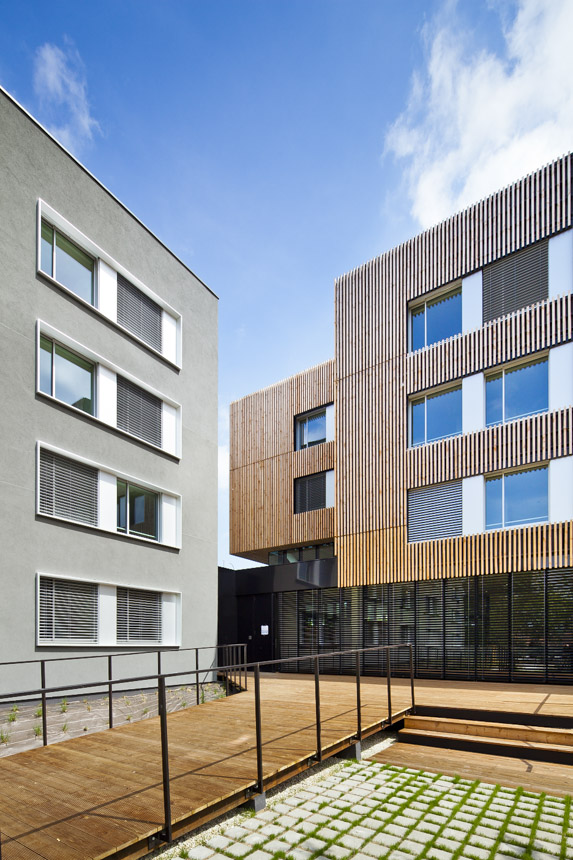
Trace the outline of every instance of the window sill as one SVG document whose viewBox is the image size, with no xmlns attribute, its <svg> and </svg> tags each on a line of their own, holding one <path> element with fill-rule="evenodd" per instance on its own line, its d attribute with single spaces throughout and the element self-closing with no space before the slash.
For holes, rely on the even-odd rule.
<svg viewBox="0 0 573 860">
<path fill-rule="evenodd" d="M 98 641 L 74 640 L 38 640 L 35 646 L 44 648 L 55 647 L 70 647 L 75 649 L 83 647 L 92 649 L 97 648 L 109 649 L 110 648 L 144 648 L 148 650 L 156 650 L 160 648 L 170 648 L 179 649 L 181 645 L 165 645 L 161 642 L 153 641 L 148 640 L 136 643 L 132 642 L 120 642 L 102 643 Z"/>
<path fill-rule="evenodd" d="M 86 418 L 92 421 L 103 428 L 106 428 L 127 439 L 133 440 L 149 448 L 154 451 L 161 453 L 179 462 L 181 461 L 181 455 L 173 453 L 157 446 L 152 443 L 118 427 L 110 424 L 97 417 L 40 390 L 36 388 L 36 394 L 46 401 L 53 403 L 65 408 L 73 413 Z"/>
<path fill-rule="evenodd" d="M 180 551 L 181 546 L 160 541 L 137 536 L 114 530 L 108 529 L 79 521 L 48 514 L 37 510 L 36 514 L 43 519 L 70 524 L 79 528 L 83 528 L 106 535 L 111 535 L 129 541 L 134 541 L 148 545 Z"/>
<path fill-rule="evenodd" d="M 42 278 L 76 300 L 81 305 L 95 313 L 95 314 L 108 322 L 118 330 L 143 347 L 156 357 L 178 371 L 182 370 L 182 365 L 173 361 L 160 352 L 112 318 L 103 313 L 97 306 L 92 304 L 84 299 L 72 290 L 42 270 L 38 268 L 36 273 Z"/>
</svg>

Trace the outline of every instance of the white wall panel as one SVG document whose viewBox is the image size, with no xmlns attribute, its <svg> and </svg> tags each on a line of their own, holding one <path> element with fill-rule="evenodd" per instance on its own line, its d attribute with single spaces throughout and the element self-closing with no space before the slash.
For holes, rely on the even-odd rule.
<svg viewBox="0 0 573 860">
<path fill-rule="evenodd" d="M 117 376 L 115 372 L 98 363 L 97 370 L 97 418 L 114 427 L 117 427 Z"/>
<path fill-rule="evenodd" d="M 101 259 L 99 259 L 97 280 L 98 286 L 98 308 L 107 317 L 115 322 L 117 321 L 117 272 Z"/>
<path fill-rule="evenodd" d="M 325 472 L 326 477 L 325 481 L 326 485 L 326 499 L 325 508 L 334 507 L 335 503 L 335 493 L 334 470 L 329 470 Z"/>
<path fill-rule="evenodd" d="M 561 522 L 573 519 L 573 456 L 553 459 L 549 464 L 549 522 Z"/>
<path fill-rule="evenodd" d="M 326 441 L 333 441 L 335 437 L 335 425 L 334 404 L 330 404 L 330 405 L 326 407 Z"/>
<path fill-rule="evenodd" d="M 162 593 L 162 645 L 179 645 L 181 640 L 180 627 L 180 596 L 172 593 Z"/>
<path fill-rule="evenodd" d="M 573 230 L 569 229 L 549 240 L 549 282 L 548 287 L 550 299 L 573 291 Z"/>
<path fill-rule="evenodd" d="M 110 473 L 100 470 L 99 473 L 99 501 L 98 524 L 100 527 L 111 531 L 117 531 L 117 480 L 116 476 Z"/>
<path fill-rule="evenodd" d="M 568 343 L 551 349 L 549 353 L 549 412 L 567 407 L 573 404 L 573 343 Z"/>
<path fill-rule="evenodd" d="M 180 363 L 179 349 L 178 346 L 180 322 L 163 309 L 162 316 L 162 353 L 166 358 L 174 363 Z"/>
<path fill-rule="evenodd" d="M 117 639 L 117 599 L 115 586 L 101 584 L 99 587 L 99 607 L 98 630 L 98 644 L 107 647 L 111 646 L 115 647 Z"/>
<path fill-rule="evenodd" d="M 169 453 L 180 456 L 180 410 L 163 401 L 162 406 L 162 448 Z"/>
<path fill-rule="evenodd" d="M 161 542 L 174 546 L 180 546 L 179 533 L 179 510 L 180 500 L 175 497 L 165 494 L 161 494 Z"/>
<path fill-rule="evenodd" d="M 470 331 L 482 326 L 483 322 L 483 283 L 482 272 L 478 271 L 472 275 L 462 280 L 462 332 Z"/>
<path fill-rule="evenodd" d="M 482 533 L 485 529 L 485 484 L 483 474 L 469 478 L 463 479 L 462 486 L 462 511 L 463 533 L 465 535 Z"/>
<path fill-rule="evenodd" d="M 462 381 L 462 433 L 468 433 L 478 431 L 484 429 L 485 425 L 485 385 L 483 372 L 466 377 Z"/>
</svg>

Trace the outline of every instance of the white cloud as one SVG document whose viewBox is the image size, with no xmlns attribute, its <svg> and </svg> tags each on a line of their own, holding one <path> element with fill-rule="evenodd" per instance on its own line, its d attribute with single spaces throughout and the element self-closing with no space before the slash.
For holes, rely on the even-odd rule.
<svg viewBox="0 0 573 860">
<path fill-rule="evenodd" d="M 500 55 L 476 47 L 462 26 L 454 2 L 447 2 L 438 18 L 423 31 L 428 54 L 426 69 L 413 77 L 408 105 L 387 132 L 385 151 L 406 164 L 405 181 L 412 216 L 424 227 L 428 227 L 571 149 L 573 145 L 573 51 L 570 44 L 573 27 L 573 3 L 569 0 L 518 0 L 515 14 L 504 27 L 500 15 L 507 7 L 499 7 L 503 49 Z"/>
<path fill-rule="evenodd" d="M 87 94 L 87 85 L 82 60 L 77 50 L 68 42 L 64 50 L 53 44 L 46 43 L 37 49 L 34 62 L 34 91 L 41 101 L 43 109 L 48 117 L 47 128 L 66 148 L 77 154 L 84 144 L 93 138 L 93 133 L 101 127 L 91 115 Z"/>
</svg>

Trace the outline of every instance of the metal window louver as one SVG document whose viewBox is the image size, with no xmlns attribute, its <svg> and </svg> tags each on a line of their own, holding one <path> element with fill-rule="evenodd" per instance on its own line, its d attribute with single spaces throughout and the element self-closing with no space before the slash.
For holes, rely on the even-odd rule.
<svg viewBox="0 0 573 860">
<path fill-rule="evenodd" d="M 98 621 L 98 585 L 90 583 L 41 577 L 39 581 L 39 641 L 46 642 L 78 640 L 85 642 L 97 643 Z"/>
<path fill-rule="evenodd" d="M 138 437 L 158 447 L 162 446 L 162 401 L 158 398 L 126 379 L 117 375 L 117 427 Z"/>
<path fill-rule="evenodd" d="M 162 352 L 162 308 L 118 273 L 117 280 L 117 322 L 123 326 L 146 343 L 158 351 Z"/>
<path fill-rule="evenodd" d="M 295 479 L 294 486 L 294 513 L 301 513 L 324 508 L 326 507 L 326 473 L 322 472 L 316 474 L 310 475 Z"/>
<path fill-rule="evenodd" d="M 39 509 L 41 513 L 72 520 L 95 526 L 98 524 L 98 470 L 42 448 L 40 454 L 40 476 Z"/>
<path fill-rule="evenodd" d="M 501 259 L 483 268 L 483 323 L 488 322 L 532 304 L 547 299 L 548 295 L 548 241 L 544 240 Z"/>
<path fill-rule="evenodd" d="M 416 661 L 417 671 L 420 676 L 441 677 L 443 670 L 443 650 L 444 642 L 443 619 L 443 589 L 441 581 L 428 581 L 416 583 Z"/>
<path fill-rule="evenodd" d="M 477 652 L 477 674 L 479 679 L 486 680 L 491 677 L 502 679 L 509 678 L 510 638 L 510 579 L 508 574 L 491 574 L 478 577 L 478 589 L 477 612 L 478 617 L 477 632 L 478 643 Z"/>
<path fill-rule="evenodd" d="M 297 591 L 276 594 L 275 606 L 277 614 L 279 635 L 278 640 L 278 652 L 279 658 L 298 657 L 297 610 Z M 298 672 L 298 664 L 294 662 L 287 664 L 280 664 L 280 671 L 287 672 Z"/>
<path fill-rule="evenodd" d="M 128 588 L 117 587 L 117 642 L 149 641 L 161 643 L 162 630 L 161 607 L 161 593 Z"/>
<path fill-rule="evenodd" d="M 448 483 L 441 484 L 408 491 L 408 541 L 420 541 L 450 537 L 462 534 L 462 481 L 456 481 Z"/>
<path fill-rule="evenodd" d="M 511 615 L 511 635 L 512 679 L 524 679 L 540 681 L 545 680 L 545 571 L 534 571 L 532 572 L 516 572 L 512 574 Z"/>
<path fill-rule="evenodd" d="M 475 628 L 475 577 L 445 579 L 444 583 L 444 627 L 445 665 L 444 669 L 446 677 L 475 678 L 475 659 L 476 651 Z"/>
<path fill-rule="evenodd" d="M 547 570 L 546 581 L 547 632 L 547 679 L 551 681 L 564 681 L 570 684 L 573 680 L 573 631 L 572 627 L 573 611 L 573 573 L 572 569 L 562 570 Z"/>
</svg>

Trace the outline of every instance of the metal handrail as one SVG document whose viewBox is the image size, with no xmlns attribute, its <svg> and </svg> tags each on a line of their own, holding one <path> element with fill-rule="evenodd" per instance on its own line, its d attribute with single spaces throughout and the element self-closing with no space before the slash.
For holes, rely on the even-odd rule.
<svg viewBox="0 0 573 860">
<path fill-rule="evenodd" d="M 80 660 L 101 659 L 108 657 L 143 656 L 148 654 L 181 653 L 192 651 L 211 650 L 221 648 L 231 648 L 244 645 L 244 643 L 234 643 L 227 645 L 212 645 L 183 648 L 176 646 L 166 646 L 160 649 L 149 649 L 133 651 L 127 651 L 115 652 L 111 654 L 104 653 L 98 654 L 90 654 L 65 657 L 43 658 L 30 660 L 10 661 L 0 661 L 0 667 L 4 666 L 40 663 L 74 661 Z"/>
<path fill-rule="evenodd" d="M 264 794 L 262 719 L 260 684 L 260 670 L 262 666 L 277 665 L 312 660 L 314 664 L 315 715 L 316 725 L 316 752 L 311 760 L 321 762 L 323 754 L 321 732 L 320 685 L 320 659 L 353 654 L 356 658 L 357 729 L 355 735 L 356 742 L 363 737 L 362 728 L 360 688 L 361 654 L 368 652 L 386 652 L 387 707 L 387 717 L 380 720 L 380 726 L 389 727 L 393 719 L 391 697 L 391 651 L 405 648 L 409 649 L 410 684 L 411 690 L 411 711 L 415 712 L 413 665 L 413 646 L 409 643 L 405 644 L 378 646 L 334 652 L 317 653 L 300 657 L 290 657 L 251 663 L 246 662 L 246 645 L 241 643 L 234 646 L 211 646 L 237 650 L 231 653 L 243 655 L 243 660 L 203 670 L 197 668 L 168 673 L 159 672 L 155 674 L 116 679 L 108 677 L 107 681 L 69 685 L 16 692 L 0 695 L 0 700 L 41 694 L 44 703 L 47 693 L 84 689 L 109 685 L 110 695 L 114 684 L 134 683 L 157 680 L 161 747 L 164 816 L 164 827 L 158 835 L 161 840 L 168 842 L 172 841 L 172 828 L 166 690 L 166 679 L 188 675 L 196 676 L 198 689 L 201 671 L 225 673 L 228 690 L 230 673 L 241 681 L 237 686 L 241 687 L 244 673 L 246 690 L 247 669 L 254 668 L 255 743 L 256 749 L 257 777 L 252 787 L 246 790 L 248 795 Z M 44 744 L 47 744 L 47 729 L 44 735 Z M 2 839 L 0 833 L 0 860 Z M 110 711 L 110 728 L 112 724 L 112 716 Z M 43 706 L 43 718 L 46 712 Z"/>
</svg>

